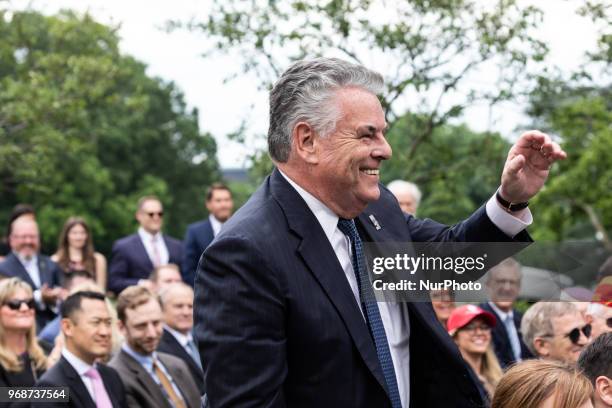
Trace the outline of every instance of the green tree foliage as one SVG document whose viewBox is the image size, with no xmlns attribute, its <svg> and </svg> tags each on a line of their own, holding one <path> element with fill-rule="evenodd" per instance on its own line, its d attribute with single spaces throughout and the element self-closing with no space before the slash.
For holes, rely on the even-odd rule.
<svg viewBox="0 0 612 408">
<path fill-rule="evenodd" d="M 219 177 L 215 142 L 210 135 L 201 133 L 198 127 L 198 111 L 187 109 L 182 92 L 173 84 L 146 75 L 146 65 L 119 51 L 119 39 L 115 29 L 97 23 L 89 15 L 79 16 L 67 11 L 50 17 L 31 11 L 11 13 L 0 11 L 0 159 L 0 214 L 4 219 L 15 203 L 28 202 L 36 208 L 46 249 L 53 251 L 58 232 L 69 215 L 84 215 L 92 224 L 98 248 L 108 251 L 113 240 L 134 230 L 134 213 L 137 197 L 147 194 L 159 194 L 166 207 L 166 228 L 172 234 L 182 236 L 185 224 L 201 216 L 203 196 L 208 184 Z"/>
<path fill-rule="evenodd" d="M 416 0 L 384 2 L 367 0 L 310 0 L 268 1 L 212 0 L 212 10 L 205 21 L 171 22 L 170 29 L 184 28 L 207 35 L 215 44 L 206 52 L 228 54 L 241 59 L 243 66 L 229 72 L 229 76 L 255 72 L 262 88 L 268 88 L 293 60 L 321 55 L 341 57 L 379 70 L 385 76 L 386 88 L 380 98 L 391 130 L 390 142 L 394 150 L 393 164 L 386 165 L 398 177 L 416 179 L 428 193 L 423 213 L 449 222 L 472 210 L 494 191 L 500 173 L 494 173 L 503 163 L 506 154 L 500 157 L 498 148 L 504 144 L 498 136 L 474 134 L 464 127 L 445 127 L 450 120 L 461 116 L 465 108 L 475 103 L 493 104 L 513 98 L 526 75 L 528 62 L 532 68 L 545 57 L 548 48 L 529 33 L 541 22 L 542 14 L 537 8 L 525 6 L 514 0 L 481 1 L 471 0 Z M 265 152 L 256 152 L 252 158 L 251 174 L 254 180 L 261 180 L 273 165 Z M 477 72 L 485 68 L 490 72 L 498 72 L 494 78 L 488 78 L 494 85 L 485 87 Z M 477 178 L 487 178 L 487 183 L 478 192 Z M 476 158 L 486 160 L 481 167 L 470 164 Z M 489 182 L 490 174 L 495 174 L 495 183 Z M 487 145 L 478 149 L 477 140 Z M 414 114 L 403 117 L 407 110 Z M 450 164 L 453 159 L 460 159 L 458 163 Z M 473 176 L 461 180 L 467 173 Z"/>
<path fill-rule="evenodd" d="M 422 143 L 416 156 L 408 158 L 406 154 L 427 118 L 423 116 L 408 114 L 398 120 L 393 129 L 388 133 L 387 137 L 394 150 L 392 159 L 383 163 L 381 174 L 383 182 L 387 183 L 395 179 L 405 179 L 416 183 L 422 189 L 423 197 L 417 216 L 431 218 L 441 222 L 454 223 L 464 218 L 489 199 L 499 185 L 501 172 L 510 144 L 497 133 L 476 133 L 465 126 L 445 125 L 436 127 L 428 140 Z"/>
<path fill-rule="evenodd" d="M 539 78 L 538 86 L 532 94 L 529 112 L 539 126 L 558 136 L 569 156 L 567 160 L 559 165 L 546 188 L 534 202 L 539 221 L 536 230 L 536 237 L 553 240 L 578 239 L 598 237 L 608 250 L 612 252 L 612 242 L 609 237 L 612 226 L 612 169 L 610 165 L 612 161 L 612 68 L 612 5 L 608 2 L 595 2 L 588 2 L 579 12 L 589 17 L 600 30 L 597 51 L 588 54 L 585 64 L 569 78 L 551 74 Z"/>
</svg>

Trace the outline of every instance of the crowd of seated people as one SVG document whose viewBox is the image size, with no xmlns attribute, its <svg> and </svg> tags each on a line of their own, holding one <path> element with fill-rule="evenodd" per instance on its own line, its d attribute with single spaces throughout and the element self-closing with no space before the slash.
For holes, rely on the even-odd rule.
<svg viewBox="0 0 612 408">
<path fill-rule="evenodd" d="M 7 230 L 8 253 L 0 264 L 0 345 L 0 387 L 68 386 L 74 398 L 72 406 L 136 407 L 147 406 L 180 407 L 199 407 L 205 388 L 202 364 L 193 333 L 194 269 L 186 273 L 181 267 L 197 264 L 199 257 L 186 263 L 184 255 L 202 250 L 187 247 L 177 240 L 162 233 L 164 211 L 161 201 L 148 195 L 139 201 L 135 217 L 139 224 L 137 232 L 115 242 L 107 271 L 105 256 L 95 251 L 92 232 L 84 218 L 72 217 L 67 220 L 60 235 L 57 250 L 51 258 L 40 253 L 40 237 L 35 213 L 30 206 L 19 206 L 11 216 Z M 480 304 L 456 305 L 453 291 L 441 290 L 431 292 L 432 307 L 441 325 L 453 340 L 465 363 L 493 407 L 590 407 L 612 407 L 612 374 L 611 369 L 612 303 L 603 301 L 583 305 L 584 312 L 573 302 L 536 302 L 523 315 L 516 307 L 521 281 L 520 264 L 509 258 L 493 268 L 486 277 L 488 301 Z M 205 200 L 211 213 L 208 219 L 191 225 L 188 232 L 190 246 L 201 245 L 197 231 L 204 233 L 202 242 L 210 242 L 229 216 L 226 187 L 216 184 Z"/>
</svg>

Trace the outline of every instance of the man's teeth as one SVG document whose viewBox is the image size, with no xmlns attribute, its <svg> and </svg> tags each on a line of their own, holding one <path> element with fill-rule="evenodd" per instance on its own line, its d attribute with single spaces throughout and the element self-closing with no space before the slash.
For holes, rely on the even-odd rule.
<svg viewBox="0 0 612 408">
<path fill-rule="evenodd" d="M 364 169 L 363 172 L 369 175 L 379 175 L 379 169 Z"/>
</svg>

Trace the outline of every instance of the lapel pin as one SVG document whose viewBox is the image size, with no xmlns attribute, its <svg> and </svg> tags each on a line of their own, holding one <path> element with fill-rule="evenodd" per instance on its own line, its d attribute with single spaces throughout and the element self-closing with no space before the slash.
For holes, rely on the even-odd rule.
<svg viewBox="0 0 612 408">
<path fill-rule="evenodd" d="M 372 223 L 374 226 L 376 230 L 381 230 L 381 226 L 380 225 L 374 216 L 375 215 L 369 215 L 369 218 Z"/>
</svg>

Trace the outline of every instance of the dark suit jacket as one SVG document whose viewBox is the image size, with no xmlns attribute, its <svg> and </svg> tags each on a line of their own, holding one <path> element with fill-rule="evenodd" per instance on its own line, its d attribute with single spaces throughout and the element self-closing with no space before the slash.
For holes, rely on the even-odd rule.
<svg viewBox="0 0 612 408">
<path fill-rule="evenodd" d="M 120 239 L 113 244 L 111 259 L 109 269 L 108 289 L 118 295 L 124 289 L 129 286 L 137 284 L 140 279 L 148 279 L 154 267 L 138 234 L 136 233 Z M 163 238 L 169 253 L 169 263 L 174 263 L 180 267 L 182 260 L 182 246 L 181 241 L 163 234 Z"/>
<path fill-rule="evenodd" d="M 63 273 L 60 267 L 48 257 L 38 253 L 38 264 L 40 275 L 41 286 L 45 284 L 50 287 L 56 287 L 61 285 L 63 278 Z M 18 277 L 30 285 L 34 291 L 40 287 L 36 287 L 29 275 L 15 254 L 11 252 L 0 265 L 0 275 L 7 277 Z M 37 303 L 36 317 L 37 331 L 39 331 L 51 320 L 57 315 L 48 307 L 41 309 Z"/>
<path fill-rule="evenodd" d="M 77 372 L 65 358 L 61 357 L 59 361 L 47 371 L 37 383 L 36 387 L 69 387 L 69 404 L 61 403 L 52 403 L 34 404 L 35 407 L 53 407 L 96 408 L 96 405 L 83 382 Z M 113 369 L 103 364 L 98 364 L 97 367 L 113 407 L 120 408 L 126 407 L 125 390 L 118 373 Z"/>
<path fill-rule="evenodd" d="M 173 408 L 163 394 L 161 389 L 147 372 L 143 366 L 124 351 L 122 349 L 111 361 L 109 365 L 117 370 L 120 375 L 125 387 L 127 402 L 126 407 L 135 408 L 145 407 L 168 408 Z M 158 358 L 169 372 L 182 394 L 187 404 L 188 408 L 200 408 L 200 395 L 196 385 L 190 374 L 189 370 L 183 361 L 178 358 L 168 354 L 158 352 Z"/>
<path fill-rule="evenodd" d="M 516 362 L 506 328 L 501 319 L 501 318 L 489 304 L 488 302 L 480 304 L 481 308 L 495 315 L 497 321 L 492 331 L 492 337 L 495 353 L 502 368 L 506 368 Z M 522 334 L 520 330 L 522 315 L 518 310 L 513 309 L 513 317 L 515 326 L 519 337 L 521 349 L 521 358 L 526 359 L 534 357 L 523 341 Z"/>
<path fill-rule="evenodd" d="M 164 328 L 162 337 L 158 346 L 157 351 L 169 354 L 179 358 L 185 362 L 188 367 L 195 382 L 202 396 L 205 392 L 204 382 L 202 369 L 198 366 L 192 357 L 170 332 L 165 329 Z"/>
<path fill-rule="evenodd" d="M 182 269 L 183 279 L 189 285 L 193 286 L 197 266 L 200 258 L 205 249 L 207 248 L 214 238 L 214 233 L 209 218 L 192 224 L 188 226 L 183 244 L 184 244 L 184 253 Z"/>
<path fill-rule="evenodd" d="M 318 222 L 303 200 L 276 169 L 245 205 L 229 221 L 202 256 L 195 282 L 196 302 L 196 335 L 204 369 L 207 395 L 211 407 L 390 407 L 384 378 L 372 339 L 337 257 Z M 438 322 L 430 302 L 407 303 L 410 322 L 410 407 L 472 407 L 484 405 L 483 395 L 472 372 L 467 367 L 454 343 Z M 381 198 L 369 205 L 356 221 L 363 242 L 460 241 L 482 242 L 511 241 L 489 219 L 483 206 L 465 221 L 452 228 L 427 220 L 406 219 L 390 192 L 381 186 Z M 374 214 L 382 228 L 377 231 L 367 217 Z M 528 235 L 523 232 L 519 238 L 529 240 Z"/>
</svg>

